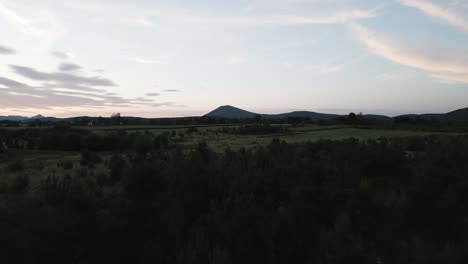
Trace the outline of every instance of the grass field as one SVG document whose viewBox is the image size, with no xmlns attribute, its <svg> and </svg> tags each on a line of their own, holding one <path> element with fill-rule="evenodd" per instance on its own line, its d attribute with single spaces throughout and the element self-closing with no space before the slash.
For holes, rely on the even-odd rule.
<svg viewBox="0 0 468 264">
<path fill-rule="evenodd" d="M 254 135 L 238 135 L 222 133 L 222 127 L 234 127 L 239 125 L 205 125 L 203 126 L 126 126 L 104 127 L 75 127 L 73 128 L 88 130 L 98 134 L 110 133 L 117 130 L 124 130 L 130 133 L 149 133 L 156 134 L 175 131 L 175 134 L 184 134 L 183 138 L 176 143 L 185 148 L 189 149 L 200 142 L 205 142 L 216 151 L 224 151 L 225 148 L 238 149 L 242 147 L 251 148 L 255 148 L 269 144 L 275 138 L 291 143 L 311 142 L 321 140 L 340 140 L 353 137 L 360 140 L 375 139 L 382 137 L 389 138 L 399 138 L 438 135 L 460 135 L 460 133 L 452 133 L 417 131 L 382 129 L 362 129 L 350 126 L 323 126 L 313 125 L 294 127 L 289 127 L 289 132 L 278 134 Z M 35 177 L 36 174 L 49 175 L 55 171 L 65 174 L 79 170 L 80 153 L 76 152 L 47 151 L 25 150 L 9 150 L 8 153 L 0 153 L 0 173 L 4 174 L 8 171 L 15 171 L 8 167 L 16 161 L 21 160 L 24 165 L 24 167 L 11 174 L 25 173 Z M 62 165 L 65 163 L 71 164 L 73 170 Z M 188 132 L 190 127 L 196 127 L 196 132 Z M 109 153 L 99 155 L 108 157 Z M 10 128 L 13 129 L 22 129 L 20 128 Z"/>
<path fill-rule="evenodd" d="M 183 144 L 188 145 L 194 144 L 202 141 L 206 141 L 208 145 L 212 147 L 216 150 L 221 151 L 228 147 L 235 149 L 242 147 L 255 147 L 269 144 L 274 137 L 289 143 L 295 143 L 312 142 L 320 140 L 340 140 L 348 138 L 355 138 L 360 140 L 375 139 L 382 137 L 389 138 L 399 138 L 423 136 L 438 135 L 458 135 L 461 133 L 447 133 L 435 132 L 415 131 L 395 130 L 373 129 L 362 129 L 345 126 L 332 126 L 328 127 L 310 126 L 306 127 L 291 128 L 290 132 L 281 134 L 259 135 L 235 135 L 219 133 L 217 134 L 209 133 L 205 135 L 201 134 L 197 134 L 191 137 L 187 138 Z"/>
<path fill-rule="evenodd" d="M 20 176 L 27 176 L 31 186 L 38 186 L 38 183 L 47 177 L 55 175 L 62 176 L 76 176 L 80 178 L 87 176 L 95 176 L 107 172 L 107 161 L 111 153 L 100 153 L 101 162 L 96 164 L 91 167 L 81 164 L 81 153 L 70 151 L 49 151 L 27 150 L 9 150 L 8 153 L 0 153 L 0 189 L 3 184 L 7 183 L 11 183 L 14 178 Z"/>
</svg>

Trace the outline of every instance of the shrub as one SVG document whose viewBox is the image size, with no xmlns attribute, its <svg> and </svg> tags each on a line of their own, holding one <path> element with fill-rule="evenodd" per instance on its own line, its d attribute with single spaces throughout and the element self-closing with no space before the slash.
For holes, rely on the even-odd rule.
<svg viewBox="0 0 468 264">
<path fill-rule="evenodd" d="M 23 162 L 20 160 L 16 160 L 18 161 L 15 161 L 8 166 L 8 170 L 12 172 L 17 172 L 24 171 L 25 167 Z"/>
<path fill-rule="evenodd" d="M 10 183 L 9 190 L 13 193 L 20 193 L 26 191 L 27 187 L 28 188 L 30 181 L 29 182 L 29 177 L 25 175 L 19 175 L 13 178 L 11 185 Z"/>
</svg>

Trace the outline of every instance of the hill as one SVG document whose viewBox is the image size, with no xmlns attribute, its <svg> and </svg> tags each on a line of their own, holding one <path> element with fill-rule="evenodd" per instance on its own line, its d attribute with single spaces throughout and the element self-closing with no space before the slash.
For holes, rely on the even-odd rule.
<svg viewBox="0 0 468 264">
<path fill-rule="evenodd" d="M 10 116 L 12 115 L 6 116 L 0 116 L 0 121 L 7 121 L 22 122 L 27 123 L 36 121 L 49 122 L 56 122 L 61 120 L 60 118 L 50 117 L 46 117 L 42 115 L 39 114 L 32 117 L 18 116 Z"/>
<path fill-rule="evenodd" d="M 344 115 L 312 112 L 308 111 L 296 111 L 287 113 L 275 114 L 259 114 L 251 112 L 235 107 L 227 105 L 228 106 L 222 106 L 205 115 L 205 116 L 209 117 L 232 118 L 252 118 L 257 115 L 260 115 L 264 118 L 270 119 L 279 118 L 290 118 L 294 117 L 301 118 L 308 118 L 314 121 L 335 119 Z M 365 118 L 371 120 L 390 121 L 395 118 L 402 117 L 413 119 L 419 118 L 425 120 L 437 120 L 441 122 L 468 122 L 468 107 L 443 114 L 432 113 L 428 114 L 408 114 L 395 117 L 390 117 L 382 115 L 368 114 L 364 115 Z"/>
<path fill-rule="evenodd" d="M 244 110 L 230 105 L 224 105 L 226 106 L 221 106 L 203 116 L 206 117 L 236 119 L 248 119 L 257 116 L 267 119 L 296 118 L 308 118 L 313 121 L 324 120 L 329 120 L 346 116 L 336 114 L 320 113 L 308 111 L 298 111 L 276 114 L 261 114 Z M 468 123 L 468 107 L 443 114 L 434 113 L 426 114 L 409 114 L 392 117 L 382 115 L 368 114 L 364 115 L 365 118 L 369 120 L 390 121 L 396 118 L 403 118 L 429 120 L 436 120 L 442 122 L 464 123 Z M 10 115 L 6 116 L 0 116 L 0 121 L 9 121 L 27 123 L 36 121 L 47 122 L 57 122 L 62 121 L 74 123 L 82 123 L 86 125 L 91 121 L 96 121 L 99 117 L 90 117 L 86 116 L 65 118 L 45 117 L 42 115 L 38 115 L 31 117 Z M 123 119 L 149 123 L 159 121 L 168 121 L 165 123 L 171 123 L 169 120 L 197 118 L 197 117 L 163 118 L 151 118 L 129 117 L 123 117 Z"/>
<path fill-rule="evenodd" d="M 393 120 L 392 119 L 391 117 L 382 115 L 369 114 L 365 114 L 367 115 L 364 115 L 364 118 L 372 120 L 389 121 Z"/>
<path fill-rule="evenodd" d="M 210 117 L 232 118 L 240 118 L 238 119 L 252 118 L 259 114 L 251 112 L 235 107 L 228 105 L 224 105 L 226 106 L 221 106 L 205 115 L 205 116 Z"/>
<path fill-rule="evenodd" d="M 308 118 L 312 120 L 317 121 L 323 119 L 333 119 L 339 117 L 340 117 L 340 115 L 319 113 L 307 111 L 296 111 L 292 112 L 273 115 L 262 115 L 262 117 L 267 118 Z"/>
<path fill-rule="evenodd" d="M 208 117 L 233 118 L 237 118 L 241 119 L 248 118 L 252 118 L 258 115 L 262 116 L 262 118 L 267 118 L 271 119 L 278 118 L 290 118 L 294 117 L 303 118 L 309 118 L 312 120 L 328 119 L 332 119 L 340 116 L 341 115 L 320 113 L 305 111 L 298 111 L 286 113 L 276 114 L 260 114 L 244 110 L 230 105 L 222 106 L 204 115 Z"/>
<path fill-rule="evenodd" d="M 0 116 L 0 121 L 23 121 L 29 119 L 28 117 L 20 116 L 8 115 L 10 116 Z"/>
<path fill-rule="evenodd" d="M 430 114 L 420 114 L 422 115 L 413 114 L 401 115 L 395 118 L 402 117 L 408 118 L 412 119 L 416 119 L 419 118 L 423 120 L 437 120 L 441 122 L 453 122 L 457 123 L 468 122 L 468 108 L 462 108 L 464 109 L 459 109 L 454 111 L 443 114 L 432 113 Z"/>
<path fill-rule="evenodd" d="M 465 109 L 461 109 L 453 111 L 443 115 L 441 118 L 445 121 L 458 122 L 468 122 L 468 108 L 463 108 Z"/>
</svg>

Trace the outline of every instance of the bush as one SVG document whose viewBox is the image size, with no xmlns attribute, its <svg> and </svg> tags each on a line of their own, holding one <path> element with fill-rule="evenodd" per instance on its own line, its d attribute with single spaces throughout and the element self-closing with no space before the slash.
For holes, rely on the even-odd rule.
<svg viewBox="0 0 468 264">
<path fill-rule="evenodd" d="M 73 165 L 74 165 L 72 161 L 68 160 L 60 160 L 58 164 L 58 166 L 66 170 L 70 170 L 73 169 Z"/>
<path fill-rule="evenodd" d="M 29 185 L 30 181 L 29 182 L 29 177 L 25 175 L 19 175 L 15 177 L 14 177 L 9 187 L 10 192 L 15 193 L 20 193 L 25 192 Z"/>
<path fill-rule="evenodd" d="M 124 158 L 119 154 L 115 154 L 110 158 L 109 163 L 110 175 L 112 179 L 116 180 L 120 180 L 121 179 L 124 172 L 124 170 L 126 166 L 126 162 Z"/>
<path fill-rule="evenodd" d="M 96 153 L 92 152 L 88 150 L 84 150 L 81 154 L 81 160 L 80 164 L 83 166 L 94 167 L 94 166 L 102 161 L 100 156 Z"/>
<path fill-rule="evenodd" d="M 19 160 L 15 161 L 13 163 L 9 164 L 8 169 L 9 171 L 14 172 L 19 172 L 24 171 L 25 167 L 23 161 Z"/>
</svg>

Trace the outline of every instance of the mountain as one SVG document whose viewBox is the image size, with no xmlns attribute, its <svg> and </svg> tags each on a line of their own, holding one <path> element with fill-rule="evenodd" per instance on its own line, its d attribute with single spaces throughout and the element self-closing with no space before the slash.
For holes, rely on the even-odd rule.
<svg viewBox="0 0 468 264">
<path fill-rule="evenodd" d="M 0 121 L 8 121 L 23 122 L 25 123 L 37 121 L 50 122 L 56 122 L 60 120 L 62 120 L 61 119 L 53 117 L 45 117 L 42 115 L 38 114 L 38 115 L 32 117 L 18 116 L 0 116 Z"/>
<path fill-rule="evenodd" d="M 233 118 L 237 118 L 241 119 L 248 118 L 252 118 L 259 115 L 263 118 L 273 119 L 276 118 L 290 118 L 294 117 L 303 118 L 310 118 L 311 120 L 330 119 L 336 118 L 341 115 L 320 113 L 305 111 L 298 111 L 286 113 L 276 114 L 260 114 L 252 112 L 247 111 L 230 105 L 222 106 L 204 115 L 208 117 Z"/>
<path fill-rule="evenodd" d="M 468 122 L 468 108 L 463 108 L 465 109 L 461 109 L 450 112 L 445 114 L 441 117 L 442 121 L 462 122 Z"/>
<path fill-rule="evenodd" d="M 213 117 L 233 119 L 243 119 L 254 118 L 256 115 L 266 119 L 285 118 L 290 118 L 294 117 L 299 118 L 308 118 L 314 121 L 323 120 L 328 120 L 346 116 L 344 115 L 321 113 L 306 111 L 298 111 L 276 114 L 260 114 L 248 111 L 229 105 L 221 106 L 203 116 L 206 117 Z M 363 116 L 369 120 L 390 121 L 396 118 L 403 117 L 413 119 L 419 118 L 425 120 L 438 120 L 441 122 L 468 123 L 468 107 L 443 114 L 432 113 L 430 114 L 410 114 L 397 116 L 392 118 L 384 115 L 367 114 Z M 0 121 L 11 121 L 27 123 L 36 121 L 49 122 L 56 122 L 63 121 L 73 123 L 96 120 L 98 117 L 90 117 L 86 116 L 65 118 L 45 117 L 41 114 L 28 118 L 30 117 L 12 115 L 6 116 L 0 116 Z M 157 120 L 162 118 L 150 118 L 124 117 L 128 120 L 148 120 Z"/>
<path fill-rule="evenodd" d="M 240 118 L 238 119 L 252 118 L 259 114 L 251 112 L 238 108 L 229 105 L 225 105 L 225 106 L 218 107 L 218 108 L 206 114 L 205 116 L 210 117 L 232 118 Z"/>
<path fill-rule="evenodd" d="M 32 122 L 36 121 L 47 122 L 57 122 L 62 120 L 64 119 L 53 117 L 46 117 L 42 115 L 39 114 L 39 115 L 34 116 L 22 122 Z"/>
<path fill-rule="evenodd" d="M 391 117 L 382 115 L 368 114 L 364 115 L 364 118 L 371 120 L 386 121 L 391 121 L 392 119 Z"/>
<path fill-rule="evenodd" d="M 28 117 L 20 116 L 14 116 L 8 115 L 10 116 L 0 116 L 0 121 L 23 121 L 28 119 Z"/>
<path fill-rule="evenodd" d="M 44 119 L 45 117 L 43 115 L 39 114 L 37 115 L 29 118 L 29 120 L 31 120 Z"/>
<path fill-rule="evenodd" d="M 259 114 L 248 111 L 232 106 L 226 105 L 228 106 L 222 106 L 205 115 L 209 117 L 234 118 L 252 118 L 258 115 L 262 116 L 262 118 L 289 118 L 293 117 L 304 118 L 308 118 L 314 121 L 323 120 L 328 120 L 345 116 L 343 115 L 311 112 L 307 111 L 299 111 L 277 114 Z M 390 121 L 395 118 L 402 117 L 413 119 L 419 118 L 425 120 L 438 120 L 442 122 L 468 122 L 468 107 L 443 114 L 432 113 L 430 114 L 413 114 L 401 115 L 394 118 L 382 115 L 368 114 L 364 115 L 365 118 L 371 120 L 386 121 Z"/>
<path fill-rule="evenodd" d="M 442 114 L 439 113 L 423 114 L 420 115 L 414 114 L 401 115 L 397 117 L 404 117 L 412 119 L 416 119 L 419 118 L 425 120 L 437 120 L 443 122 L 456 122 L 454 123 L 463 122 L 468 122 L 468 108 L 462 108 L 464 109 L 459 109 L 448 113 Z"/>
<path fill-rule="evenodd" d="M 262 115 L 262 117 L 267 118 L 308 118 L 312 120 L 317 121 L 323 119 L 323 120 L 328 119 L 333 119 L 339 117 L 340 117 L 340 115 L 319 113 L 306 111 L 296 111 L 292 112 L 273 115 Z"/>
</svg>

